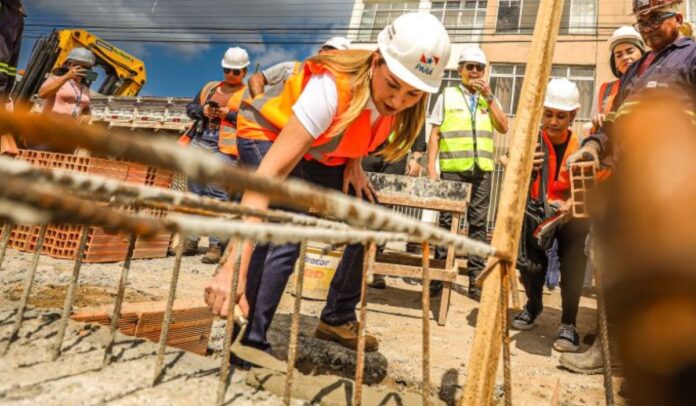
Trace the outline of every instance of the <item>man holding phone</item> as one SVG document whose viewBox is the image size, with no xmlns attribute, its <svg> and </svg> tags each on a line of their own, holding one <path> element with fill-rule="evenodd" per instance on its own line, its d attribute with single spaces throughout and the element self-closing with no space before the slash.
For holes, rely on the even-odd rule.
<svg viewBox="0 0 696 406">
<path fill-rule="evenodd" d="M 248 70 L 249 60 L 248 54 L 244 49 L 236 47 L 227 50 L 221 62 L 222 70 L 224 77 L 222 81 L 208 82 L 187 106 L 187 114 L 194 122 L 189 131 L 180 138 L 180 144 L 208 151 L 232 165 L 238 165 L 238 151 L 236 141 L 236 129 L 237 113 L 246 87 L 243 82 Z M 195 182 L 189 182 L 189 191 L 201 196 L 205 196 L 224 201 L 230 200 L 227 191 L 214 185 L 205 185 Z M 211 264 L 219 262 L 226 242 L 215 236 L 209 236 L 209 246 L 202 259 L 203 263 Z M 184 255 L 197 255 L 200 236 L 191 236 L 184 243 Z"/>
<path fill-rule="evenodd" d="M 71 116 L 82 124 L 88 124 L 91 119 L 89 84 L 96 78 L 96 74 L 91 69 L 95 63 L 95 55 L 86 48 L 76 48 L 70 51 L 66 63 L 63 67 L 56 69 L 42 85 L 37 95 L 45 100 L 43 112 Z"/>
<path fill-rule="evenodd" d="M 446 88 L 438 98 L 428 121 L 433 126 L 428 143 L 428 175 L 430 179 L 471 183 L 471 199 L 467 215 L 469 237 L 486 243 L 487 237 L 486 221 L 490 202 L 491 174 L 495 168 L 494 151 L 494 130 L 505 134 L 508 129 L 508 120 L 485 78 L 487 63 L 486 56 L 480 48 L 473 46 L 464 49 L 459 60 L 458 72 L 462 80 L 458 86 Z M 480 289 L 476 287 L 475 280 L 485 265 L 485 258 L 470 256 L 467 265 L 470 282 L 468 290 L 469 297 L 480 300 Z M 440 227 L 450 230 L 452 218 L 450 213 L 442 212 L 440 216 Z M 439 280 L 431 283 L 431 295 L 440 294 L 443 284 Z M 447 247 L 438 247 L 435 254 L 436 259 L 446 259 Z M 441 173 L 438 175 L 437 168 L 438 162 Z"/>
</svg>

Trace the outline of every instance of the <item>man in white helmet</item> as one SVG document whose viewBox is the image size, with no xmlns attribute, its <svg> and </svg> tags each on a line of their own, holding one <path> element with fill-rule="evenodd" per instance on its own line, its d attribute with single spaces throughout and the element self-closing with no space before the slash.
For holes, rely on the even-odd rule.
<svg viewBox="0 0 696 406">
<path fill-rule="evenodd" d="M 571 191 L 570 177 L 566 163 L 568 158 L 579 148 L 579 137 L 570 128 L 580 107 L 580 94 L 576 84 L 564 78 L 551 80 L 547 88 L 542 119 L 540 150 L 535 157 L 533 178 L 527 212 L 536 213 L 535 207 L 540 209 L 539 219 L 547 218 L 559 211 L 567 210 Z M 561 323 L 553 348 L 560 352 L 576 352 L 579 347 L 579 336 L 575 327 L 584 278 L 586 259 L 584 251 L 585 241 L 589 226 L 585 219 L 573 219 L 558 228 L 553 235 L 558 243 L 558 254 L 560 259 L 562 310 Z M 518 266 L 528 299 L 525 309 L 512 321 L 512 327 L 521 330 L 527 330 L 535 327 L 535 321 L 543 309 L 542 297 L 548 264 L 545 248 L 539 244 L 535 233 L 537 225 L 530 216 L 526 215 L 523 230 Z"/>
<path fill-rule="evenodd" d="M 9 96 L 14 84 L 17 73 L 17 64 L 19 60 L 22 35 L 24 28 L 24 21 L 26 17 L 26 13 L 21 0 L 0 0 L 0 109 L 12 105 Z"/>
<path fill-rule="evenodd" d="M 432 128 L 428 144 L 428 174 L 430 179 L 465 182 L 472 185 L 470 206 L 467 215 L 469 227 L 469 237 L 484 243 L 487 239 L 486 221 L 490 202 L 491 174 L 495 168 L 494 149 L 494 130 L 505 134 L 508 130 L 508 120 L 485 78 L 485 71 L 488 63 L 485 55 L 479 47 L 468 47 L 462 53 L 459 60 L 458 72 L 461 78 L 461 83 L 455 87 L 446 88 L 438 98 L 429 119 Z M 485 258 L 470 256 L 468 260 L 469 284 L 469 296 L 479 301 L 481 292 L 475 285 L 474 281 L 485 265 Z M 449 230 L 451 226 L 451 214 L 443 212 L 440 216 L 440 226 Z M 441 293 L 442 281 L 431 284 L 431 291 L 433 295 Z M 436 259 L 446 258 L 446 247 L 437 247 Z M 441 174 L 437 173 L 438 161 Z"/>
<path fill-rule="evenodd" d="M 248 81 L 249 90 L 252 97 L 264 92 L 267 86 L 273 86 L 286 81 L 288 77 L 298 70 L 301 66 L 301 62 L 297 61 L 287 61 L 279 63 L 264 70 L 251 75 Z M 349 50 L 351 42 L 348 38 L 337 36 L 339 37 L 333 37 L 326 41 L 320 48 L 316 54 L 320 54 L 336 50 Z"/>
<path fill-rule="evenodd" d="M 247 51 L 238 47 L 227 49 L 221 62 L 223 80 L 208 82 L 187 106 L 187 114 L 194 122 L 193 126 L 180 140 L 180 144 L 212 152 L 221 159 L 233 165 L 238 163 L 238 150 L 236 142 L 236 129 L 237 113 L 246 88 L 243 81 L 248 71 L 249 59 Z M 197 195 L 209 197 L 224 201 L 229 200 L 229 195 L 224 189 L 213 185 L 205 185 L 194 182 L 189 182 L 189 190 Z M 220 260 L 226 241 L 222 241 L 218 236 L 209 236 L 209 247 L 202 259 L 202 263 L 215 264 Z M 199 236 L 190 236 L 184 243 L 184 255 L 195 255 L 198 251 Z"/>
</svg>

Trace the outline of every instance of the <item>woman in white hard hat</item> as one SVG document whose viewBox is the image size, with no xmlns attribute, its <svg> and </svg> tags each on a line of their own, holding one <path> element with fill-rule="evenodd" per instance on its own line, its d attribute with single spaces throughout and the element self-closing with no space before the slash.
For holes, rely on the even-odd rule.
<svg viewBox="0 0 696 406">
<path fill-rule="evenodd" d="M 96 76 L 91 70 L 95 63 L 95 55 L 86 48 L 74 48 L 69 54 L 64 66 L 55 70 L 52 75 L 47 78 L 38 91 L 38 96 L 45 100 L 43 111 L 47 113 L 51 113 L 70 116 L 74 118 L 80 123 L 89 123 L 91 119 L 89 86 Z"/>
<path fill-rule="evenodd" d="M 233 47 L 226 51 L 221 62 L 223 81 L 211 81 L 205 85 L 187 106 L 187 114 L 194 122 L 190 130 L 179 139 L 179 144 L 208 151 L 233 165 L 237 164 L 239 154 L 236 139 L 236 127 L 237 115 L 246 87 L 243 82 L 248 70 L 249 58 L 247 51 L 238 47 Z M 223 201 L 229 200 L 229 195 L 225 189 L 212 185 L 206 185 L 195 182 L 189 182 L 188 189 L 195 194 Z M 212 264 L 219 262 L 226 242 L 217 236 L 209 236 L 209 243 L 207 251 L 201 260 L 203 263 Z M 200 236 L 189 236 L 184 243 L 183 255 L 197 255 Z"/>
<path fill-rule="evenodd" d="M 247 148 L 262 157 L 256 173 L 269 177 L 283 178 L 293 174 L 315 184 L 374 200 L 373 191 L 361 167 L 361 159 L 384 142 L 394 130 L 394 139 L 380 152 L 388 160 L 397 160 L 406 154 L 419 133 L 425 118 L 427 94 L 438 92 L 450 54 L 450 41 L 446 31 L 438 19 L 427 13 L 411 13 L 400 16 L 379 34 L 377 51 L 352 50 L 331 52 L 309 58 L 299 73 L 289 78 L 283 88 L 274 88 L 263 95 L 243 104 L 238 118 L 240 155 L 243 163 L 253 162 L 253 157 L 246 157 Z M 262 349 L 269 349 L 266 333 L 299 253 L 298 244 L 273 246 L 268 256 L 268 247 L 257 247 L 252 255 L 252 245 L 246 245 L 242 254 L 240 285 L 244 289 L 240 303 L 241 311 L 249 314 L 249 321 L 243 343 Z M 332 282 L 316 335 L 354 349 L 357 345 L 357 326 L 355 307 L 359 299 L 364 251 L 361 244 L 347 246 Z M 231 274 L 230 262 L 206 287 L 206 301 L 215 314 L 226 313 Z M 267 209 L 269 202 L 265 196 L 247 192 L 241 201 L 245 206 Z M 378 346 L 377 338 L 367 335 L 366 349 L 373 352 Z"/>
<path fill-rule="evenodd" d="M 613 74 L 618 80 L 603 83 L 600 87 L 593 109 L 593 125 L 592 132 L 598 131 L 607 115 L 611 112 L 613 105 L 613 101 L 618 94 L 621 82 L 620 78 L 634 62 L 638 61 L 646 53 L 646 47 L 640 34 L 632 26 L 623 26 L 615 30 L 612 36 L 609 40 L 611 53 L 610 60 L 611 69 Z"/>
<path fill-rule="evenodd" d="M 569 172 L 566 163 L 567 158 L 579 148 L 578 136 L 571 131 L 570 127 L 580 107 L 579 99 L 580 95 L 577 86 L 567 79 L 553 79 L 548 85 L 542 118 L 541 149 L 535 156 L 535 179 L 530 190 L 530 198 L 537 202 L 546 201 L 547 205 L 540 204 L 539 207 L 550 208 L 549 213 L 544 213 L 547 217 L 560 211 L 568 210 L 571 189 Z M 586 260 L 584 252 L 584 244 L 588 229 L 587 221 L 574 219 L 557 228 L 554 235 L 558 243 L 558 254 L 560 258 L 562 310 L 561 324 L 553 348 L 561 352 L 573 352 L 579 349 L 579 337 L 575 327 L 580 297 L 582 290 Z M 524 310 L 512 321 L 512 327 L 521 330 L 531 329 L 543 309 L 542 297 L 548 263 L 545 250 L 536 244 L 535 225 L 529 225 L 526 218 L 521 243 L 525 250 L 525 255 L 518 263 L 528 300 Z"/>
</svg>

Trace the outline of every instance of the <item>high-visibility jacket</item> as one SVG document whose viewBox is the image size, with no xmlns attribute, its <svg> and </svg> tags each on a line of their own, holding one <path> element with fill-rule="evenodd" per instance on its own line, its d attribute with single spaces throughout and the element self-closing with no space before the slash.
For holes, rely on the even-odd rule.
<svg viewBox="0 0 696 406">
<path fill-rule="evenodd" d="M 228 121 L 227 118 L 222 118 L 220 125 L 218 147 L 221 152 L 230 155 L 239 156 L 236 138 L 237 129 L 235 124 Z M 238 112 L 247 86 L 242 86 L 231 95 L 226 107 L 232 112 Z M 223 85 L 223 82 L 210 82 L 204 86 L 200 93 L 199 100 L 202 107 L 207 101 L 218 88 Z M 191 131 L 188 131 L 179 138 L 179 143 L 185 146 L 191 142 Z"/>
<path fill-rule="evenodd" d="M 440 127 L 439 156 L 440 168 L 442 172 L 461 172 L 473 169 L 475 164 L 483 171 L 489 172 L 494 170 L 495 166 L 494 155 L 494 129 L 487 101 L 481 97 L 477 98 L 478 102 L 476 108 L 475 114 L 471 114 L 469 99 L 463 95 L 462 89 L 458 86 L 446 88 L 444 92 L 444 119 Z"/>
<path fill-rule="evenodd" d="M 292 107 L 299 98 L 310 79 L 315 75 L 330 74 L 335 79 L 338 97 L 337 111 L 331 126 L 314 141 L 304 158 L 308 160 L 316 160 L 328 166 L 344 165 L 348 159 L 362 157 L 373 151 L 388 139 L 393 125 L 393 117 L 380 117 L 372 126 L 370 110 L 365 110 L 342 133 L 334 134 L 339 118 L 349 107 L 352 97 L 352 75 L 336 72 L 327 66 L 307 60 L 300 72 L 290 77 L 282 87 L 276 86 L 256 98 L 243 100 L 238 117 L 238 137 L 259 140 L 274 141 L 293 115 Z M 348 52 L 368 52 L 366 51 L 344 51 Z"/>
<path fill-rule="evenodd" d="M 548 201 L 565 201 L 569 199 L 571 190 L 570 175 L 567 166 L 567 158 L 579 149 L 579 139 L 572 131 L 568 130 L 568 143 L 563 157 L 556 156 L 555 150 L 545 130 L 542 133 L 542 137 L 549 155 L 548 159 L 544 164 L 548 165 L 548 172 L 547 197 Z M 540 174 L 533 184 L 531 190 L 531 196 L 535 199 L 539 199 L 539 182 L 542 180 Z M 557 162 L 558 158 L 563 160 L 560 166 L 560 172 L 556 174 Z"/>
<path fill-rule="evenodd" d="M 606 115 L 612 111 L 613 104 L 615 99 L 618 94 L 620 89 L 621 81 L 617 80 L 612 82 L 606 82 L 602 84 L 599 90 L 598 96 L 599 106 L 599 112 Z"/>
</svg>

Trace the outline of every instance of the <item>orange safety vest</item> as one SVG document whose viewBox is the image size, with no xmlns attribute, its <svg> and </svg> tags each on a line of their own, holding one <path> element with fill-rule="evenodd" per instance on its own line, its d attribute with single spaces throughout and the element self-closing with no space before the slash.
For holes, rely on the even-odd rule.
<svg viewBox="0 0 696 406">
<path fill-rule="evenodd" d="M 229 122 L 226 118 L 221 120 L 220 127 L 218 144 L 219 150 L 223 153 L 230 155 L 239 156 L 236 138 L 237 131 L 234 124 Z M 234 92 L 231 96 L 226 107 L 232 112 L 238 112 L 247 86 L 243 86 Z M 209 82 L 203 89 L 200 94 L 199 99 L 200 104 L 204 105 L 210 97 L 224 82 Z M 186 146 L 191 142 L 190 129 L 178 139 L 180 145 Z"/>
<path fill-rule="evenodd" d="M 349 107 L 352 97 L 352 75 L 337 72 L 324 65 L 306 61 L 302 70 L 288 79 L 283 87 L 274 87 L 253 99 L 244 99 L 239 112 L 237 136 L 241 138 L 260 140 L 274 141 L 293 115 L 292 107 L 299 98 L 310 79 L 315 75 L 330 74 L 335 79 L 338 96 L 337 112 L 331 126 L 314 141 L 304 158 L 308 160 L 314 159 L 328 166 L 338 166 L 346 163 L 348 159 L 366 156 L 386 141 L 392 130 L 394 117 L 380 117 L 372 126 L 370 110 L 364 110 L 358 117 L 344 132 L 332 136 L 340 117 Z M 368 52 L 366 51 L 345 51 L 349 52 Z"/>
<path fill-rule="evenodd" d="M 599 105 L 599 112 L 605 115 L 611 114 L 614 102 L 620 90 L 621 80 L 616 80 L 612 82 L 606 82 L 601 85 L 598 95 Z M 601 181 L 608 179 L 611 174 L 611 169 L 604 168 L 597 172 L 597 179 Z M 598 128 L 593 128 L 593 133 L 597 132 Z"/>
<path fill-rule="evenodd" d="M 549 165 L 548 174 L 547 197 L 548 201 L 566 201 L 570 196 L 570 174 L 567 167 L 567 158 L 579 149 L 579 139 L 572 131 L 568 130 L 569 139 L 560 167 L 560 171 L 556 177 L 557 158 L 555 150 L 545 130 L 541 132 L 543 140 L 546 145 L 549 156 L 547 164 Z M 538 193 L 539 189 L 540 176 L 539 175 L 532 185 L 531 194 L 532 198 L 539 199 Z"/>
</svg>

